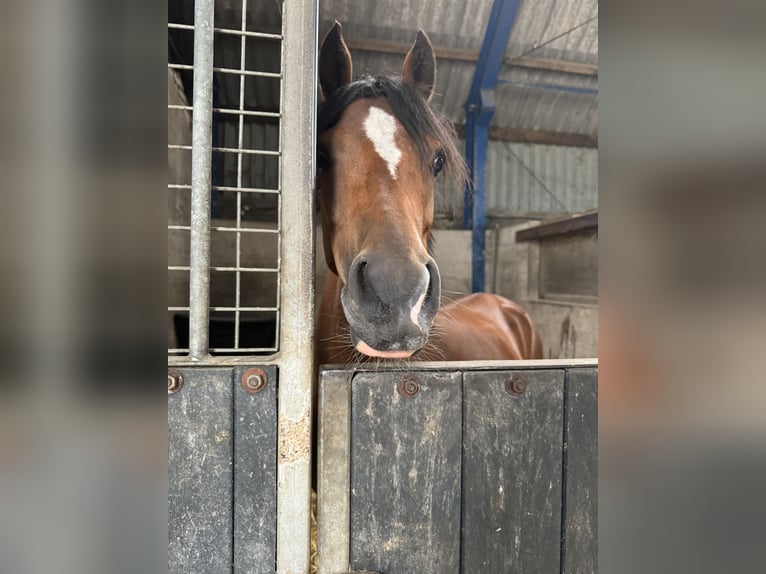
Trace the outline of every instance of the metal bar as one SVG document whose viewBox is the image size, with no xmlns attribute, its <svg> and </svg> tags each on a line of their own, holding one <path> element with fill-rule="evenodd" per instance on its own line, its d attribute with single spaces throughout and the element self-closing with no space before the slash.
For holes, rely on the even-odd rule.
<svg viewBox="0 0 766 574">
<path fill-rule="evenodd" d="M 253 312 L 275 312 L 279 310 L 278 307 L 243 307 L 221 306 L 212 306 L 208 308 L 212 311 L 222 311 L 233 312 L 237 310 Z M 169 306 L 167 311 L 190 311 L 190 307 L 182 306 Z"/>
<path fill-rule="evenodd" d="M 475 122 L 475 112 L 472 110 L 466 110 L 466 121 L 464 134 L 465 140 L 465 147 L 466 163 L 469 173 L 469 180 L 466 184 L 464 197 L 463 229 L 471 229 L 473 217 L 473 202 L 474 158 Z"/>
<path fill-rule="evenodd" d="M 275 118 L 280 118 L 281 114 L 278 112 L 252 111 L 250 110 L 237 110 L 225 108 L 214 108 L 215 112 L 223 114 L 237 115 L 258 117 Z"/>
<path fill-rule="evenodd" d="M 225 271 L 234 272 L 236 271 L 247 272 L 278 273 L 280 269 L 272 268 L 242 267 L 231 267 L 211 266 L 211 271 Z M 168 271 L 189 271 L 191 267 L 187 266 L 167 266 Z"/>
<path fill-rule="evenodd" d="M 260 111 L 240 110 L 234 109 L 213 107 L 213 112 L 224 114 L 249 116 L 260 117 L 279 118 L 281 113 L 275 112 L 266 112 Z M 189 106 L 177 104 L 168 104 L 166 108 L 176 110 L 189 111 L 193 111 L 193 106 Z"/>
<path fill-rule="evenodd" d="M 329 574 L 346 571 L 349 565 L 350 487 L 351 393 L 351 374 L 334 371 L 320 374 L 318 409 L 317 474 L 317 565 L 319 574 Z"/>
<path fill-rule="evenodd" d="M 249 228 L 245 227 L 241 228 L 215 226 L 211 226 L 211 231 L 231 232 L 252 233 L 277 234 L 281 232 L 279 229 Z M 176 225 L 168 225 L 168 230 L 174 230 L 189 231 L 191 226 Z"/>
<path fill-rule="evenodd" d="M 486 198 L 484 190 L 486 189 L 486 163 L 488 142 L 487 131 L 487 125 L 478 121 L 475 127 L 474 152 L 474 192 L 472 206 L 472 292 L 481 292 L 485 291 L 485 246 L 486 224 Z"/>
<path fill-rule="evenodd" d="M 249 37 L 265 39 L 281 40 L 282 36 L 278 34 L 259 32 L 243 30 L 228 29 L 222 28 L 215 28 L 216 33 Z"/>
<path fill-rule="evenodd" d="M 316 48 L 318 43 L 317 0 L 296 0 L 283 3 L 282 32 L 282 69 L 281 102 L 282 120 L 280 134 L 282 157 L 280 169 L 281 209 L 285 216 L 282 224 L 281 257 L 280 367 L 277 491 L 277 552 L 276 569 L 278 574 L 308 573 L 310 565 L 311 438 L 314 337 L 314 255 L 315 251 L 314 198 L 313 189 L 315 173 Z"/>
<path fill-rule="evenodd" d="M 190 256 L 190 272 L 189 345 L 191 359 L 200 360 L 208 355 L 209 337 L 210 238 L 211 202 L 210 191 L 212 159 L 213 42 L 214 0 L 196 0 L 195 5 L 194 60 L 192 134 L 192 170 Z"/>
<path fill-rule="evenodd" d="M 275 234 L 280 234 L 280 229 L 251 228 L 244 227 L 240 228 L 226 227 L 224 226 L 218 227 L 215 226 L 210 228 L 214 231 L 229 232 L 252 233 Z"/>
<path fill-rule="evenodd" d="M 244 187 L 240 188 L 232 186 L 219 186 L 213 185 L 210 189 L 221 191 L 230 191 L 246 193 L 275 194 L 280 194 L 280 189 L 260 188 L 254 188 Z M 191 185 L 187 184 L 168 184 L 168 188 L 173 189 L 191 189 Z"/>
<path fill-rule="evenodd" d="M 248 116 L 258 117 L 273 118 L 280 118 L 281 114 L 278 112 L 252 111 L 253 110 L 237 110 L 225 108 L 213 108 L 216 113 L 235 115 Z"/>
<path fill-rule="evenodd" d="M 278 73 L 257 71 L 246 70 L 242 70 L 227 68 L 216 67 L 212 70 L 217 73 L 221 73 L 234 75 L 245 76 L 252 76 L 256 77 L 273 78 L 278 79 L 282 77 L 282 74 Z"/>
<path fill-rule="evenodd" d="M 238 347 L 240 348 L 212 348 L 210 352 L 219 353 L 225 353 L 229 354 L 236 353 L 242 354 L 265 353 L 272 353 L 278 350 L 274 347 L 250 348 Z"/>
<path fill-rule="evenodd" d="M 473 243 L 472 250 L 472 291 L 484 291 L 485 281 L 484 254 L 486 216 L 486 166 L 488 129 L 495 110 L 494 91 L 498 81 L 498 75 L 503 63 L 508 40 L 518 12 L 520 0 L 494 0 L 468 97 L 465 104 L 466 116 L 466 143 L 472 140 L 471 152 L 466 145 L 466 157 L 472 177 L 473 187 L 464 215 L 464 226 L 471 222 Z"/>
<path fill-rule="evenodd" d="M 212 145 L 208 148 L 213 152 L 231 153 L 242 154 L 259 155 L 274 156 L 279 156 L 281 152 L 274 150 L 263 150 L 235 148 L 217 147 L 213 147 Z M 178 144 L 167 144 L 168 149 L 186 150 L 191 152 L 193 146 Z"/>
<path fill-rule="evenodd" d="M 232 312 L 238 310 L 242 311 L 257 312 L 275 312 L 279 310 L 279 307 L 257 306 L 250 307 L 222 306 L 209 307 L 213 311 L 227 311 Z"/>
<path fill-rule="evenodd" d="M 280 193 L 280 189 L 256 188 L 249 188 L 245 187 L 239 188 L 231 186 L 217 186 L 213 185 L 210 189 L 220 191 L 229 191 L 245 193 L 276 194 L 275 195 Z M 191 185 L 187 184 L 168 184 L 168 189 L 191 189 Z"/>
<path fill-rule="evenodd" d="M 214 152 L 230 153 L 243 154 L 255 155 L 274 156 L 278 156 L 282 153 L 276 150 L 249 149 L 235 148 L 215 147 L 211 149 Z"/>
<path fill-rule="evenodd" d="M 281 40 L 282 36 L 278 34 L 241 30 L 222 28 L 214 27 L 214 33 L 260 38 L 267 39 Z M 172 23 L 168 23 L 168 29 L 187 30 L 193 30 L 196 28 L 192 25 L 189 25 Z"/>
<path fill-rule="evenodd" d="M 271 78 L 280 78 L 283 76 L 279 73 L 255 71 L 243 71 L 236 69 L 229 68 L 213 67 L 212 72 L 221 73 L 244 76 L 253 76 Z M 182 70 L 191 70 L 196 71 L 197 69 L 196 65 L 178 64 L 168 64 L 168 68 Z"/>
<path fill-rule="evenodd" d="M 496 84 L 499 72 L 502 65 L 511 30 L 516 18 L 520 0 L 494 0 L 483 42 L 466 105 L 470 104 L 481 105 L 481 92 L 485 90 L 493 90 Z"/>
</svg>

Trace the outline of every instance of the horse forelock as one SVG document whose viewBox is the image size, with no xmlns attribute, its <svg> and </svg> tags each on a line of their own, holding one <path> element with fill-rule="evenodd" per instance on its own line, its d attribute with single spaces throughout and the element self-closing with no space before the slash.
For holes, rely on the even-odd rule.
<svg viewBox="0 0 766 574">
<path fill-rule="evenodd" d="M 362 99 L 386 98 L 393 114 L 415 143 L 421 161 L 425 169 L 429 169 L 433 158 L 433 145 L 431 139 L 437 141 L 445 160 L 445 172 L 455 185 L 463 185 L 467 180 L 467 172 L 465 163 L 456 143 L 456 134 L 450 121 L 432 108 L 419 92 L 397 76 L 366 77 L 337 89 L 320 106 L 318 110 L 317 131 L 320 135 L 337 124 L 344 110 L 352 103 Z"/>
</svg>

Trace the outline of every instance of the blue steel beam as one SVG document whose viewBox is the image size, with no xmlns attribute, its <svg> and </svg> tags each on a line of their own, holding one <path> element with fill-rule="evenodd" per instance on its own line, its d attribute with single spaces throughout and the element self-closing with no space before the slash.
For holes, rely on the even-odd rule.
<svg viewBox="0 0 766 574">
<path fill-rule="evenodd" d="M 511 30 L 517 15 L 520 0 L 494 0 L 468 98 L 465 104 L 466 116 L 466 159 L 472 184 L 466 187 L 465 195 L 464 228 L 472 228 L 472 292 L 484 291 L 485 286 L 485 252 L 486 208 L 486 171 L 488 128 L 495 111 L 495 98 L 494 94 Z"/>
</svg>

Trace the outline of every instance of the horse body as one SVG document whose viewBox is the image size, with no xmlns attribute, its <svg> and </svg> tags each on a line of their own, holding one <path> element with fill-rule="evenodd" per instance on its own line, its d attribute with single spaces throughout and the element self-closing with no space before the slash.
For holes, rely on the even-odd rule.
<svg viewBox="0 0 766 574">
<path fill-rule="evenodd" d="M 516 360 L 542 358 L 543 354 L 541 340 L 530 317 L 524 309 L 515 303 L 498 295 L 486 293 L 474 293 L 447 303 L 441 307 L 434 321 L 434 339 L 433 344 L 437 353 L 442 354 L 447 361 L 483 360 Z"/>
<path fill-rule="evenodd" d="M 435 317 L 428 343 L 413 358 L 417 360 L 434 361 L 508 360 L 543 358 L 542 342 L 529 315 L 522 307 L 504 297 L 487 293 L 476 293 L 458 298 L 441 306 Z M 335 363 L 348 364 L 359 360 L 360 356 L 348 342 L 349 326 L 343 312 L 340 297 L 342 283 L 338 276 L 329 273 L 322 294 L 317 331 L 317 365 Z"/>
<path fill-rule="evenodd" d="M 348 363 L 369 357 L 378 360 L 470 360 L 542 358 L 542 346 L 531 319 L 519 305 L 494 294 L 473 294 L 440 306 L 440 279 L 437 265 L 430 254 L 431 226 L 433 222 L 435 178 L 444 170 L 458 181 L 465 181 L 465 166 L 456 145 L 451 124 L 436 114 L 428 104 L 434 89 L 435 61 L 429 40 L 421 31 L 405 60 L 401 77 L 380 77 L 351 82 L 351 58 L 337 22 L 321 45 L 319 61 L 320 84 L 326 99 L 318 114 L 318 194 L 326 260 L 330 271 L 321 300 L 317 331 L 317 363 Z"/>
</svg>

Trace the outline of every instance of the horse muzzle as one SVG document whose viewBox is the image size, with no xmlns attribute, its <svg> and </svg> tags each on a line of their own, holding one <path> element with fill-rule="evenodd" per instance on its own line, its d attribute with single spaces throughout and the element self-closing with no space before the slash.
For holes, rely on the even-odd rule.
<svg viewBox="0 0 766 574">
<path fill-rule="evenodd" d="M 350 326 L 352 342 L 359 353 L 378 358 L 401 359 L 410 357 L 425 346 L 435 316 L 439 306 L 440 280 L 438 269 L 434 261 L 429 256 L 422 262 L 410 259 L 385 256 L 360 255 L 355 258 L 349 269 L 346 283 L 341 293 L 341 300 L 346 318 Z"/>
</svg>

